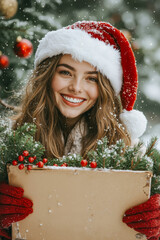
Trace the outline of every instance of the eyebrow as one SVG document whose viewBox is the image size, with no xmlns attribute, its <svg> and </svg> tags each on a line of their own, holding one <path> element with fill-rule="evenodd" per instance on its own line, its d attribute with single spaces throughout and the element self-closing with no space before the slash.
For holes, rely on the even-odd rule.
<svg viewBox="0 0 160 240">
<path fill-rule="evenodd" d="M 70 69 L 70 70 L 75 71 L 76 71 L 75 68 L 74 68 L 71 66 L 67 64 L 58 64 L 57 67 L 63 66 Z M 87 72 L 84 73 L 91 74 L 98 74 L 98 71 L 89 71 Z"/>
</svg>

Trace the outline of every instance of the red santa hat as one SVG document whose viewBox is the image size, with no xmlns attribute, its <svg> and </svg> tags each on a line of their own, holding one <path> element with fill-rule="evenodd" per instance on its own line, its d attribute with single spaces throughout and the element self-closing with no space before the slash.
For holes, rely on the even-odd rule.
<svg viewBox="0 0 160 240">
<path fill-rule="evenodd" d="M 35 67 L 46 58 L 61 54 L 71 54 L 73 58 L 79 61 L 86 61 L 95 67 L 104 75 L 108 78 L 114 90 L 116 95 L 120 95 L 123 107 L 123 111 L 120 115 L 121 120 L 125 125 L 132 140 L 141 136 L 145 132 L 147 121 L 143 113 L 137 110 L 132 110 L 136 99 L 138 83 L 138 78 L 135 57 L 128 41 L 121 31 L 114 27 L 110 24 L 105 22 L 87 21 L 80 21 L 71 25 L 55 31 L 48 32 L 42 40 L 41 40 L 35 55 Z"/>
</svg>

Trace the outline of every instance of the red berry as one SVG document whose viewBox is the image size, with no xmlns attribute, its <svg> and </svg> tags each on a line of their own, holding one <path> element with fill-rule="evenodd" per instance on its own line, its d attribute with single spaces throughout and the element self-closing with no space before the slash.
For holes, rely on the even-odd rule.
<svg viewBox="0 0 160 240">
<path fill-rule="evenodd" d="M 43 168 L 44 164 L 41 160 L 40 162 L 39 160 L 38 165 L 39 168 Z"/>
<path fill-rule="evenodd" d="M 16 160 L 13 160 L 12 163 L 12 165 L 16 166 L 18 163 Z"/>
<path fill-rule="evenodd" d="M 4 69 L 8 67 L 9 65 L 9 60 L 7 56 L 5 55 L 0 55 L 0 69 Z"/>
<path fill-rule="evenodd" d="M 47 158 L 43 158 L 43 162 L 44 164 L 47 163 L 48 159 L 47 161 Z"/>
<path fill-rule="evenodd" d="M 35 161 L 37 157 L 36 156 L 32 157 L 34 158 Z"/>
<path fill-rule="evenodd" d="M 31 164 L 30 166 L 29 164 L 27 167 L 27 170 L 31 170 L 32 168 Z"/>
<path fill-rule="evenodd" d="M 84 160 L 81 160 L 81 166 L 83 167 L 87 166 L 88 162 L 86 159 L 82 159 Z"/>
<path fill-rule="evenodd" d="M 33 157 L 29 157 L 28 160 L 31 164 L 32 163 L 34 162 L 34 158 Z"/>
<path fill-rule="evenodd" d="M 18 166 L 21 171 L 24 167 L 24 164 L 21 164 Z"/>
<path fill-rule="evenodd" d="M 19 37 L 18 39 L 17 37 L 17 41 L 14 47 L 14 51 L 16 55 L 20 57 L 25 58 L 29 57 L 32 53 L 33 52 L 33 48 L 32 44 L 29 40 L 25 39 L 23 39 Z"/>
<path fill-rule="evenodd" d="M 29 153 L 26 149 L 25 151 L 23 151 L 22 155 L 26 157 L 30 154 Z"/>
<path fill-rule="evenodd" d="M 18 158 L 18 159 L 21 163 L 24 159 L 24 158 L 21 154 Z"/>
<path fill-rule="evenodd" d="M 59 166 L 57 164 L 53 164 L 53 166 Z"/>
<path fill-rule="evenodd" d="M 91 168 L 96 168 L 97 167 L 97 163 L 94 161 L 93 160 L 90 164 Z"/>
<path fill-rule="evenodd" d="M 67 163 L 64 163 L 60 166 L 63 167 L 67 167 L 68 166 Z"/>
</svg>

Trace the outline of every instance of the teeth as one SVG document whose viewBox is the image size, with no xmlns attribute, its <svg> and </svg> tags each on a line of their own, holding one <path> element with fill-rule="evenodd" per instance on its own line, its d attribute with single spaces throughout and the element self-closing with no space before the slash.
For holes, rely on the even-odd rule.
<svg viewBox="0 0 160 240">
<path fill-rule="evenodd" d="M 83 102 L 85 100 L 74 98 L 72 98 L 62 95 L 64 99 L 65 99 L 70 102 L 77 103 Z"/>
</svg>

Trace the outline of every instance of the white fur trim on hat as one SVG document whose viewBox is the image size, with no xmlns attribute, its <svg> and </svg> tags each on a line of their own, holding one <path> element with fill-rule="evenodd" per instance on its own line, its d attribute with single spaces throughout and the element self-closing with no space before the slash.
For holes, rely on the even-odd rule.
<svg viewBox="0 0 160 240">
<path fill-rule="evenodd" d="M 46 58 L 54 56 L 60 54 L 71 54 L 74 59 L 80 61 L 85 61 L 89 63 L 95 67 L 104 75 L 109 79 L 112 86 L 114 90 L 117 95 L 120 93 L 122 85 L 122 72 L 120 52 L 111 45 L 99 40 L 92 37 L 88 33 L 83 30 L 77 29 L 68 29 L 62 28 L 62 29 L 55 31 L 48 32 L 42 40 L 41 40 L 35 55 L 35 67 Z"/>
<path fill-rule="evenodd" d="M 134 110 L 128 111 L 124 109 L 122 113 L 120 114 L 120 118 L 123 123 L 126 127 L 129 134 L 131 138 L 131 140 L 137 139 L 138 138 L 145 132 L 147 124 L 147 120 L 143 113 L 137 110 Z"/>
</svg>

